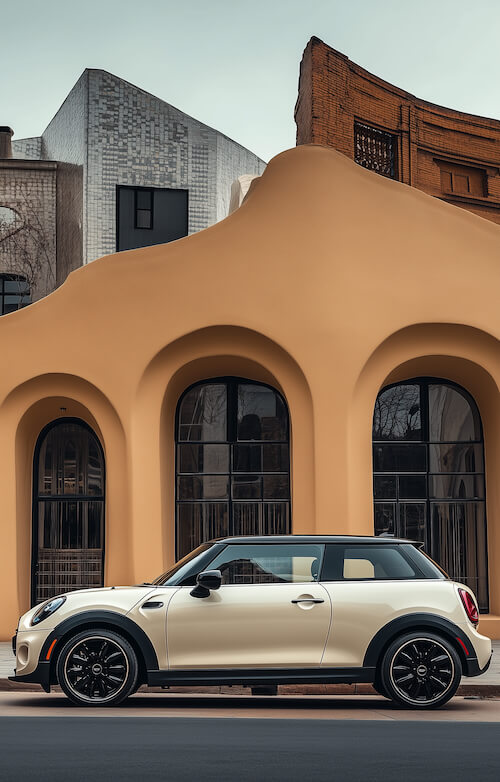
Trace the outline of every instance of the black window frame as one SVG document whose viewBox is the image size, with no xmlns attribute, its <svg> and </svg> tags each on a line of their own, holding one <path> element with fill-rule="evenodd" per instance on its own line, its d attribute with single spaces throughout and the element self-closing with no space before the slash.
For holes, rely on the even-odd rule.
<svg viewBox="0 0 500 782">
<path fill-rule="evenodd" d="M 141 230 L 153 230 L 154 226 L 154 188 L 138 186 L 133 188 L 134 190 L 134 229 Z M 150 197 L 150 209 L 139 208 L 138 203 L 138 196 L 139 192 L 144 193 L 148 193 Z M 138 215 L 139 211 L 144 212 L 149 212 L 150 218 L 150 226 L 143 226 L 138 224 Z"/>
<path fill-rule="evenodd" d="M 28 280 L 24 275 L 7 273 L 0 273 L 0 317 L 22 309 L 32 303 L 31 290 Z M 27 293 L 14 292 L 5 290 L 6 285 L 4 284 L 10 282 L 25 283 L 27 289 Z M 5 298 L 8 296 L 14 296 L 18 298 L 19 302 L 15 310 L 9 312 L 5 312 Z M 29 299 L 29 301 L 22 301 L 25 299 Z"/>
<path fill-rule="evenodd" d="M 37 589 L 39 533 L 39 502 L 61 501 L 102 502 L 101 557 L 101 586 L 104 586 L 106 537 L 106 460 L 104 450 L 100 438 L 94 429 L 85 421 L 77 417 L 64 416 L 50 422 L 40 431 L 36 443 L 33 458 L 32 509 L 31 562 L 31 584 L 30 593 L 32 606 L 37 605 Z M 101 455 L 102 463 L 102 491 L 100 495 L 85 494 L 72 494 L 64 493 L 53 495 L 41 495 L 39 491 L 40 463 L 40 452 L 43 444 L 50 431 L 58 426 L 65 424 L 77 424 L 87 431 L 95 440 Z"/>
<path fill-rule="evenodd" d="M 420 407 L 420 439 L 372 439 L 372 452 L 373 458 L 372 471 L 373 477 L 374 533 L 378 535 L 376 524 L 376 506 L 385 504 L 394 506 L 394 537 L 406 537 L 399 528 L 399 506 L 423 506 L 425 510 L 424 523 L 424 545 L 432 560 L 439 562 L 438 544 L 433 531 L 432 514 L 432 507 L 437 504 L 464 505 L 481 505 L 483 510 L 485 550 L 484 555 L 485 580 L 484 587 L 486 597 L 480 608 L 480 613 L 489 613 L 489 607 L 488 530 L 486 508 L 486 474 L 484 452 L 484 433 L 481 415 L 477 404 L 471 394 L 459 384 L 444 378 L 429 376 L 418 376 L 384 386 L 377 396 L 392 388 L 405 385 L 419 385 Z M 464 397 L 471 409 L 472 414 L 477 416 L 478 431 L 479 439 L 467 440 L 441 440 L 431 439 L 429 403 L 429 386 L 447 386 Z M 482 471 L 444 472 L 431 471 L 431 447 L 442 445 L 472 446 L 482 448 Z M 375 470 L 375 450 L 378 446 L 391 446 L 400 448 L 425 447 L 426 457 L 424 470 Z M 432 479 L 437 476 L 455 476 L 466 475 L 482 481 L 482 496 L 472 497 L 438 497 L 431 496 Z M 418 476 L 425 476 L 426 486 L 426 497 L 402 498 L 399 493 L 399 476 Z M 396 475 L 397 493 L 395 497 L 386 499 L 375 498 L 375 482 L 377 478 Z M 478 568 L 476 578 L 480 578 Z"/>
<path fill-rule="evenodd" d="M 264 498 L 257 500 L 234 500 L 232 493 L 232 478 L 233 474 L 241 476 L 259 473 L 259 471 L 249 471 L 245 472 L 233 470 L 233 447 L 239 444 L 248 445 L 261 443 L 270 445 L 277 444 L 286 444 L 288 449 L 287 460 L 288 491 L 285 499 L 275 501 L 287 503 L 288 509 L 287 529 L 277 534 L 291 534 L 292 527 L 290 428 L 290 414 L 288 405 L 283 395 L 280 391 L 268 383 L 238 376 L 229 375 L 203 379 L 191 384 L 183 392 L 177 401 L 174 432 L 175 450 L 175 553 L 176 560 L 180 557 L 179 546 L 179 527 L 178 508 L 180 504 L 188 504 L 194 500 L 179 500 L 178 479 L 187 473 L 180 472 L 179 466 L 179 446 L 184 444 L 201 445 L 227 445 L 229 449 L 229 461 L 228 472 L 220 475 L 228 475 L 229 487 L 228 498 L 219 502 L 227 502 L 228 508 L 228 532 L 221 537 L 238 537 L 233 532 L 233 505 L 238 503 L 253 502 L 265 503 Z M 267 440 L 263 441 L 239 441 L 237 436 L 238 420 L 238 408 L 237 389 L 239 384 L 258 386 L 268 388 L 280 398 L 287 415 L 286 428 L 286 441 Z M 219 441 L 179 440 L 179 434 L 180 412 L 184 398 L 193 389 L 199 386 L 211 385 L 226 384 L 227 394 L 226 423 L 226 440 Z M 281 475 L 283 471 L 262 471 L 264 475 Z M 195 500 L 200 503 L 218 502 L 216 500 Z"/>
<path fill-rule="evenodd" d="M 400 136 L 397 132 L 393 132 L 357 117 L 355 117 L 353 128 L 354 160 L 357 164 L 366 169 L 374 172 L 380 175 L 397 181 L 399 179 L 398 166 L 398 161 L 400 153 L 399 146 Z M 357 143 L 358 135 L 361 135 L 360 131 L 365 130 L 364 136 L 368 138 L 371 134 L 376 140 L 378 138 L 381 142 L 385 141 L 390 148 L 390 167 L 387 173 L 369 165 L 365 165 L 357 156 Z"/>
</svg>

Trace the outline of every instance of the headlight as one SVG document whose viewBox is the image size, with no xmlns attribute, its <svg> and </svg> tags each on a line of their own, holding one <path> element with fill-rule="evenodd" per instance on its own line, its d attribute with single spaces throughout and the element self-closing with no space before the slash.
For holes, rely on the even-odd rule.
<svg viewBox="0 0 500 782">
<path fill-rule="evenodd" d="M 61 596 L 54 598 L 40 607 L 34 615 L 31 622 L 32 626 L 37 624 L 43 621 L 53 614 L 65 601 L 67 597 Z"/>
</svg>

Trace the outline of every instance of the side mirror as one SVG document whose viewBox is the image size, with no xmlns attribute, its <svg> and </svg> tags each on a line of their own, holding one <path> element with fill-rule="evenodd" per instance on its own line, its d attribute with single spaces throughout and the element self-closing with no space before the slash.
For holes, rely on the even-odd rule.
<svg viewBox="0 0 500 782">
<path fill-rule="evenodd" d="M 196 579 L 197 584 L 190 593 L 191 596 L 199 598 L 204 598 L 209 596 L 211 590 L 216 590 L 220 588 L 222 579 L 221 570 L 207 570 L 199 573 Z"/>
</svg>

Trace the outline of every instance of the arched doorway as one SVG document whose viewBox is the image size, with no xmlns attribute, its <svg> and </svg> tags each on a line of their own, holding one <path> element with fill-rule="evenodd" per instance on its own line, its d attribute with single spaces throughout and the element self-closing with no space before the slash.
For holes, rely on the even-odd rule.
<svg viewBox="0 0 500 782">
<path fill-rule="evenodd" d="M 425 549 L 453 578 L 467 584 L 475 591 L 481 611 L 488 611 L 488 584 L 483 433 L 479 412 L 473 399 L 463 388 L 447 381 L 434 378 L 417 378 L 383 388 L 376 400 L 373 422 L 373 446 L 375 534 L 390 534 L 424 542 Z"/>
<path fill-rule="evenodd" d="M 40 433 L 35 450 L 34 467 L 32 602 L 36 604 L 63 592 L 103 585 L 105 468 L 102 447 L 94 432 L 82 420 L 66 418 L 51 423 Z"/>
<path fill-rule="evenodd" d="M 187 389 L 179 400 L 176 418 L 176 551 L 178 559 L 206 540 L 229 535 L 284 534 L 290 532 L 290 484 L 289 417 L 286 402 L 278 391 L 269 386 L 240 378 L 225 377 L 198 383 Z"/>
</svg>

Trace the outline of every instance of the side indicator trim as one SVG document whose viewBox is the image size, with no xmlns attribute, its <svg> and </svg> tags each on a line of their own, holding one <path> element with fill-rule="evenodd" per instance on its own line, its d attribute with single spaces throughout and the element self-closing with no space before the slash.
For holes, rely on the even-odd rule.
<svg viewBox="0 0 500 782">
<path fill-rule="evenodd" d="M 45 660 L 48 661 L 50 660 L 51 655 L 56 643 L 57 643 L 57 639 L 54 639 L 51 644 L 48 650 L 46 655 Z"/>
<path fill-rule="evenodd" d="M 457 636 L 456 639 L 460 644 L 464 650 L 465 654 L 470 657 L 470 653 L 467 647 L 463 641 L 462 639 Z"/>
</svg>

